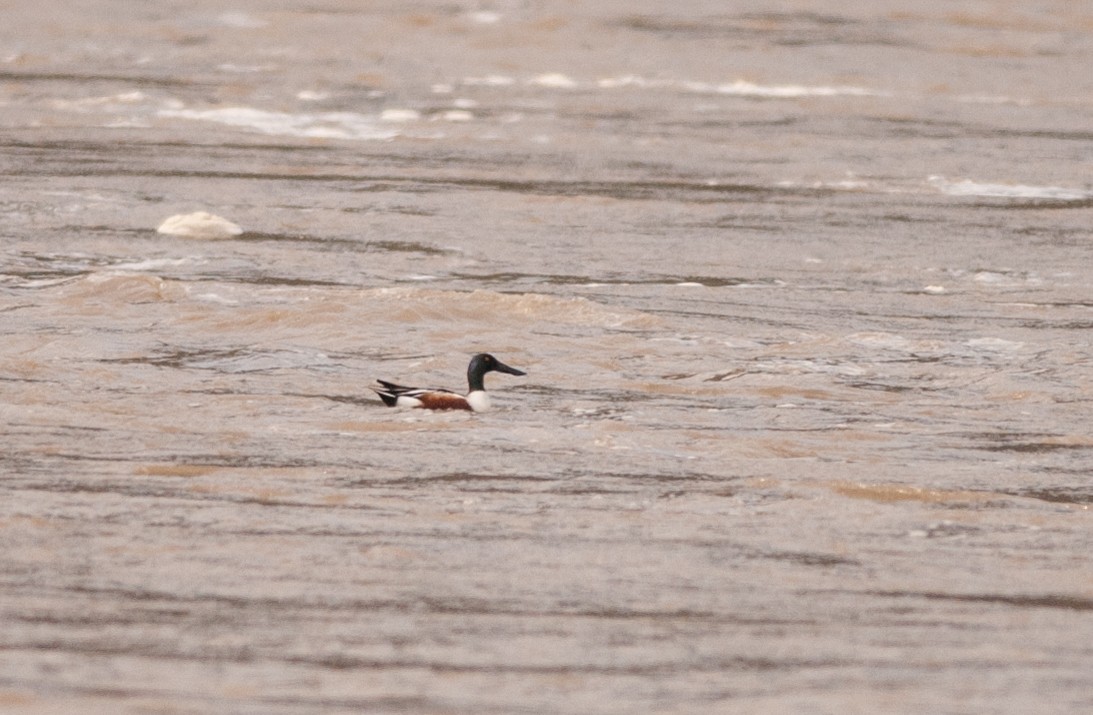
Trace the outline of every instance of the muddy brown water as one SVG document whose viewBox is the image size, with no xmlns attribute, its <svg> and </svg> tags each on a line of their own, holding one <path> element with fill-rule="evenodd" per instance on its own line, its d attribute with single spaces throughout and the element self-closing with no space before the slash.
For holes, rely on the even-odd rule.
<svg viewBox="0 0 1093 715">
<path fill-rule="evenodd" d="M 636 712 L 1084 713 L 1093 710 L 1093 433 L 1093 233 L 1093 15 L 1085 3 L 707 3 L 316 3 L 294 7 L 200 1 L 178 6 L 106 2 L 8 7 L 0 34 L 0 397 L 0 711 L 21 713 Z M 375 378 L 461 389 L 469 355 L 486 350 L 530 374 L 487 376 L 495 410 L 477 415 L 386 410 L 367 388 Z M 241 235 L 202 239 L 155 232 L 166 217 L 204 210 L 240 225 Z"/>
</svg>

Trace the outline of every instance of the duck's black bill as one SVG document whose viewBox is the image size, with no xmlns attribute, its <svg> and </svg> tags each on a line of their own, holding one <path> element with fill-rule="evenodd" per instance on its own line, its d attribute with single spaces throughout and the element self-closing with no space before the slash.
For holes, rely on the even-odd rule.
<svg viewBox="0 0 1093 715">
<path fill-rule="evenodd" d="M 494 370 L 518 376 L 523 376 L 527 374 L 526 372 L 506 365 L 497 360 Z"/>
</svg>

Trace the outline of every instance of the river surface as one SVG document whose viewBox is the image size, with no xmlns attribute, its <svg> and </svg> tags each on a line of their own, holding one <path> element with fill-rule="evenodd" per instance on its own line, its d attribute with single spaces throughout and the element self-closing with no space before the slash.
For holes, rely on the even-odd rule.
<svg viewBox="0 0 1093 715">
<path fill-rule="evenodd" d="M 525 2 L 52 2 L 7 4 L 0 41 L 0 711 L 15 713 L 1093 713 L 1093 6 L 1083 2 Z M 468 357 L 483 350 L 529 374 L 487 376 L 494 411 L 477 414 L 388 410 L 368 389 L 375 379 L 463 389 Z M 224 218 L 240 230 L 191 236 L 156 232 L 166 218 L 199 210 Z"/>
</svg>

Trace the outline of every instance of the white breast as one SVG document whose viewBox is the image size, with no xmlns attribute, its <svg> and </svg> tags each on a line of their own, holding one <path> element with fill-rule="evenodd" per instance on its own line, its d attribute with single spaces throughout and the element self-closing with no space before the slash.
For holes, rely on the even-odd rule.
<svg viewBox="0 0 1093 715">
<path fill-rule="evenodd" d="M 473 391 L 468 394 L 466 398 L 473 411 L 478 412 L 482 412 L 488 410 L 490 407 L 490 400 L 488 394 L 484 391 Z"/>
</svg>

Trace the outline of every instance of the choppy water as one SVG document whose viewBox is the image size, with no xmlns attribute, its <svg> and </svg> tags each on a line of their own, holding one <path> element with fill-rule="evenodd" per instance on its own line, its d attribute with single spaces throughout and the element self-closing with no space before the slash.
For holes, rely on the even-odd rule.
<svg viewBox="0 0 1093 715">
<path fill-rule="evenodd" d="M 1093 15 L 1085 3 L 813 3 L 773 11 L 767 3 L 355 3 L 336 0 L 289 9 L 256 2 L 8 7 L 0 34 L 0 228 L 0 377 L 5 443 L 0 464 L 0 709 L 13 712 L 618 712 L 1087 712 L 1093 709 L 1092 346 L 1093 316 Z M 487 349 L 530 375 L 487 377 L 496 410 L 479 416 L 386 410 L 366 387 L 376 378 L 460 388 L 469 354 Z M 242 235 L 208 240 L 156 233 L 164 218 L 200 209 L 238 223 Z"/>
</svg>

